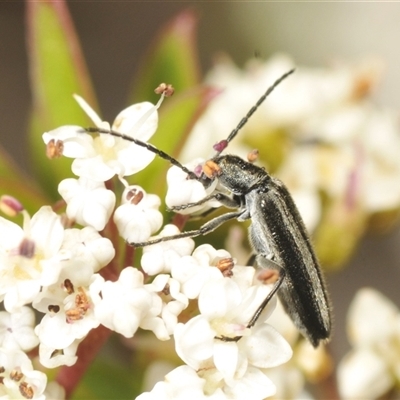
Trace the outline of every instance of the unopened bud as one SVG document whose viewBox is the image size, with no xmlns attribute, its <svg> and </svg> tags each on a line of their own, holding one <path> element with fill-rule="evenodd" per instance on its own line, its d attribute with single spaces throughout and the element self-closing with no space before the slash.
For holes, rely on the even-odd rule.
<svg viewBox="0 0 400 400">
<path fill-rule="evenodd" d="M 17 215 L 22 211 L 24 210 L 24 208 L 20 202 L 15 198 L 11 196 L 7 195 L 4 195 L 0 197 L 0 210 L 5 214 L 8 216 L 13 217 Z"/>
</svg>

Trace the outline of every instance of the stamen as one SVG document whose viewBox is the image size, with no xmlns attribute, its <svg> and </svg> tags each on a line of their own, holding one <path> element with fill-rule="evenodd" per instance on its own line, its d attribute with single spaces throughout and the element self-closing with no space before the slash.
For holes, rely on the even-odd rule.
<svg viewBox="0 0 400 400">
<path fill-rule="evenodd" d="M 231 277 L 234 275 L 233 274 L 232 270 L 234 266 L 234 262 L 233 258 L 223 258 L 225 259 L 220 259 L 217 263 L 216 267 L 221 271 L 224 277 Z"/>
<path fill-rule="evenodd" d="M 19 386 L 19 390 L 22 396 L 27 399 L 32 399 L 34 396 L 34 391 L 33 387 L 26 382 L 21 382 Z"/>
<path fill-rule="evenodd" d="M 54 315 L 55 314 L 59 312 L 60 308 L 60 306 L 56 305 L 49 305 L 48 307 L 48 311 L 52 314 Z"/>
<path fill-rule="evenodd" d="M 64 287 L 67 293 L 70 294 L 74 293 L 74 287 L 72 283 L 69 279 L 65 279 L 64 282 Z"/>
<path fill-rule="evenodd" d="M 220 175 L 221 173 L 221 169 L 214 161 L 210 160 L 203 165 L 203 171 L 206 176 L 211 179 L 216 177 Z"/>
<path fill-rule="evenodd" d="M 157 94 L 164 94 L 166 98 L 167 97 L 171 97 L 174 93 L 175 90 L 171 84 L 162 83 L 153 91 Z"/>
<path fill-rule="evenodd" d="M 21 242 L 18 249 L 18 254 L 23 257 L 30 259 L 34 257 L 35 253 L 35 242 L 29 239 L 25 238 L 21 241 Z"/>
<path fill-rule="evenodd" d="M 269 269 L 266 269 L 262 270 L 258 273 L 257 278 L 260 281 L 264 284 L 271 284 L 276 282 L 279 278 L 279 272 L 275 270 Z"/>
<path fill-rule="evenodd" d="M 228 145 L 228 141 L 226 140 L 221 140 L 221 141 L 213 145 L 213 149 L 219 153 L 221 153 Z"/>
<path fill-rule="evenodd" d="M 10 379 L 12 379 L 14 381 L 19 382 L 23 377 L 24 376 L 22 372 L 18 369 L 15 369 L 10 372 Z"/>
<path fill-rule="evenodd" d="M 60 158 L 63 154 L 64 146 L 64 142 L 61 140 L 57 140 L 57 141 L 53 138 L 47 143 L 46 148 L 46 156 L 50 159 Z"/>
<path fill-rule="evenodd" d="M 141 191 L 134 188 L 130 190 L 129 190 L 126 195 L 126 198 L 131 204 L 136 205 L 140 203 L 144 196 L 144 193 Z"/>
<path fill-rule="evenodd" d="M 259 155 L 259 151 L 256 149 L 253 150 L 247 154 L 247 160 L 252 163 L 256 161 Z"/>
</svg>

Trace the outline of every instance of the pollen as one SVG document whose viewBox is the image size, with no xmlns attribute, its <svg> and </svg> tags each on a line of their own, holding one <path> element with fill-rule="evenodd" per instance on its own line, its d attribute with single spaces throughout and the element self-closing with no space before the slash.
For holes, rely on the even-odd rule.
<svg viewBox="0 0 400 400">
<path fill-rule="evenodd" d="M 211 160 L 208 160 L 203 166 L 203 171 L 206 176 L 211 179 L 216 177 L 220 175 L 222 171 L 218 164 Z"/>
</svg>

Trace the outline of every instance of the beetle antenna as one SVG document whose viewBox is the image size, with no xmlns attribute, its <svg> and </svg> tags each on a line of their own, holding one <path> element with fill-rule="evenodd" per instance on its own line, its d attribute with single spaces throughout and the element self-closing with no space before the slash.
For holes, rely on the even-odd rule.
<svg viewBox="0 0 400 400">
<path fill-rule="evenodd" d="M 184 166 L 177 160 L 171 156 L 161 150 L 150 144 L 139 140 L 128 135 L 115 131 L 111 129 L 107 129 L 95 127 L 89 127 L 87 128 L 83 128 L 85 132 L 91 133 L 95 133 L 108 134 L 134 143 L 139 146 L 143 147 L 159 156 L 159 157 L 168 161 L 173 165 L 176 166 L 189 175 L 190 179 L 194 179 L 199 180 L 199 177 L 195 173 Z"/>
<path fill-rule="evenodd" d="M 214 148 L 217 152 L 215 156 L 217 156 L 227 147 L 229 143 L 238 133 L 248 121 L 250 118 L 265 100 L 274 89 L 284 80 L 296 70 L 293 68 L 284 74 L 273 83 L 259 99 L 257 102 L 248 112 L 242 119 L 233 131 L 229 135 L 226 140 L 223 140 L 215 145 L 214 144 Z"/>
</svg>

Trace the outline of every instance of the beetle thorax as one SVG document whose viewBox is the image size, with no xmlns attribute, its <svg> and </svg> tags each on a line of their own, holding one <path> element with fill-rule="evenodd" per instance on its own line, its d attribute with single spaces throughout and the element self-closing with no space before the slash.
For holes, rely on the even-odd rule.
<svg viewBox="0 0 400 400">
<path fill-rule="evenodd" d="M 242 195 L 246 194 L 264 180 L 269 178 L 269 176 L 264 169 L 244 160 L 238 156 L 232 155 L 222 155 L 224 156 L 219 156 L 212 160 L 217 164 L 220 169 L 220 171 L 218 175 L 219 183 L 227 189 L 235 194 Z"/>
</svg>

